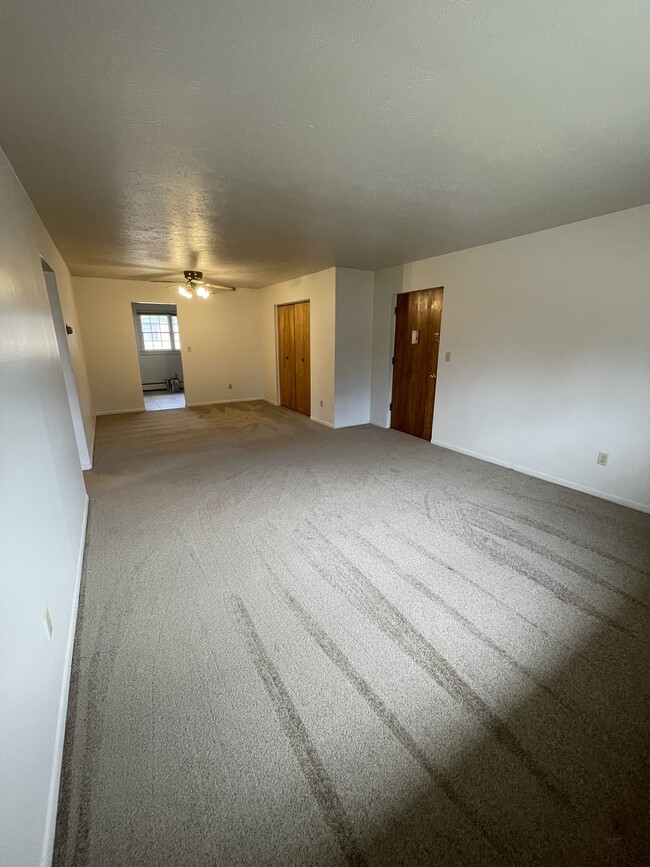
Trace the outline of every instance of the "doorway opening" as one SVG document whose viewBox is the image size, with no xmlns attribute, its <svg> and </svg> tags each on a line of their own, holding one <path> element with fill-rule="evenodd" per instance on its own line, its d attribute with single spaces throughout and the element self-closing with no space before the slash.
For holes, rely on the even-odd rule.
<svg viewBox="0 0 650 867">
<path fill-rule="evenodd" d="M 185 399 L 180 337 L 176 305 L 136 302 L 132 306 L 134 324 L 145 410 L 152 411 L 185 408 Z"/>
<path fill-rule="evenodd" d="M 397 296 L 393 364 L 392 397 L 390 407 L 392 428 L 430 441 L 432 437 L 443 299 L 443 287 L 401 294 Z"/>
<path fill-rule="evenodd" d="M 310 301 L 305 301 L 277 306 L 278 358 L 280 405 L 309 416 L 311 412 L 310 345 Z"/>
<path fill-rule="evenodd" d="M 64 322 L 55 272 L 45 260 L 41 259 L 41 265 L 54 327 L 55 335 L 61 363 L 65 387 L 69 405 L 78 453 L 82 470 L 92 469 L 92 462 L 88 446 L 73 368 L 68 339 L 78 339 L 71 327 Z"/>
</svg>

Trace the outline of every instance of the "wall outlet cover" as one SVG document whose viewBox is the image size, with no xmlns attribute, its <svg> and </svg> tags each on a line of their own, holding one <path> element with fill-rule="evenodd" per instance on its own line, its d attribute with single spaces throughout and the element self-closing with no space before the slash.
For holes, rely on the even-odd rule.
<svg viewBox="0 0 650 867">
<path fill-rule="evenodd" d="M 451 359 L 451 352 L 449 351 L 445 353 L 445 362 L 449 362 Z"/>
<path fill-rule="evenodd" d="M 597 464 L 601 466 L 607 466 L 609 455 L 606 453 L 600 452 L 598 455 L 597 460 Z"/>
</svg>

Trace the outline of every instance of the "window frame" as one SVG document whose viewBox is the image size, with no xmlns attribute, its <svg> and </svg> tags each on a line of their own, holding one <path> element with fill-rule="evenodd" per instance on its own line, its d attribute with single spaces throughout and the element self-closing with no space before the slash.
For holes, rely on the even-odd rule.
<svg viewBox="0 0 650 867">
<path fill-rule="evenodd" d="M 150 355 L 175 353 L 181 351 L 180 332 L 177 313 L 151 312 L 145 312 L 137 311 L 138 323 L 138 333 L 139 351 L 144 354 Z M 151 349 L 146 347 L 145 343 L 142 317 L 148 317 L 165 318 L 167 321 L 167 332 L 170 338 L 171 347 L 167 349 Z M 173 320 L 176 320 L 177 328 L 175 332 L 173 325 Z"/>
</svg>

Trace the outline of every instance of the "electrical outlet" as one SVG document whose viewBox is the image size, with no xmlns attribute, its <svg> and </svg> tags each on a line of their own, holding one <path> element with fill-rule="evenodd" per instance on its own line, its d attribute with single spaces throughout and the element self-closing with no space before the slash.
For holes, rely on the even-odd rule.
<svg viewBox="0 0 650 867">
<path fill-rule="evenodd" d="M 323 400 L 321 400 L 320 403 L 320 407 L 323 407 Z"/>
<path fill-rule="evenodd" d="M 597 464 L 600 466 L 607 466 L 608 462 L 609 454 L 600 452 L 598 455 L 597 460 Z"/>
<path fill-rule="evenodd" d="M 192 347 L 193 346 L 189 345 L 187 347 L 187 352 L 190 353 L 192 352 Z"/>
<path fill-rule="evenodd" d="M 451 352 L 449 351 L 445 353 L 445 362 L 449 362 L 451 359 Z"/>
<path fill-rule="evenodd" d="M 232 387 L 232 384 L 229 384 L 228 387 L 230 389 L 232 389 L 233 385 Z"/>
<path fill-rule="evenodd" d="M 53 630 L 53 626 L 49 610 L 47 606 L 43 614 L 43 620 L 47 634 L 49 640 L 51 640 Z"/>
</svg>

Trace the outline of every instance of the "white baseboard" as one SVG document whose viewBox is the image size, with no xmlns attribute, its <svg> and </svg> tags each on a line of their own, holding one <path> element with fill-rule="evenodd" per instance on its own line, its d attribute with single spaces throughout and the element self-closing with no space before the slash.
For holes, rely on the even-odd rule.
<svg viewBox="0 0 650 867">
<path fill-rule="evenodd" d="M 317 423 L 322 425 L 331 429 L 335 429 L 335 425 L 329 422 L 314 416 L 310 416 L 310 420 Z"/>
<path fill-rule="evenodd" d="M 265 400 L 264 398 L 257 396 L 258 397 L 235 398 L 205 402 L 197 403 L 186 403 L 186 407 L 191 408 L 204 406 L 228 404 L 233 403 L 245 402 L 260 401 Z"/>
<path fill-rule="evenodd" d="M 52 861 L 56 828 L 56 823 L 64 744 L 72 661 L 84 554 L 85 548 L 89 501 L 88 495 L 86 495 L 77 565 L 77 573 L 74 588 L 65 654 L 53 758 L 46 820 L 40 859 L 40 867 L 49 867 Z"/>
<path fill-rule="evenodd" d="M 520 473 L 588 494 L 617 504 L 638 510 L 642 512 L 650 513 L 650 505 L 641 503 L 573 482 L 569 480 L 557 477 L 480 453 L 459 447 L 437 440 L 431 440 L 432 444 L 490 463 L 514 470 Z"/>
<path fill-rule="evenodd" d="M 137 408 L 125 409 L 119 409 L 103 411 L 98 411 L 95 415 L 100 416 L 118 414 L 137 413 L 141 412 L 145 412 L 144 405 Z"/>
<path fill-rule="evenodd" d="M 261 399 L 274 406 L 280 406 L 279 402 L 265 397 Z"/>
</svg>

